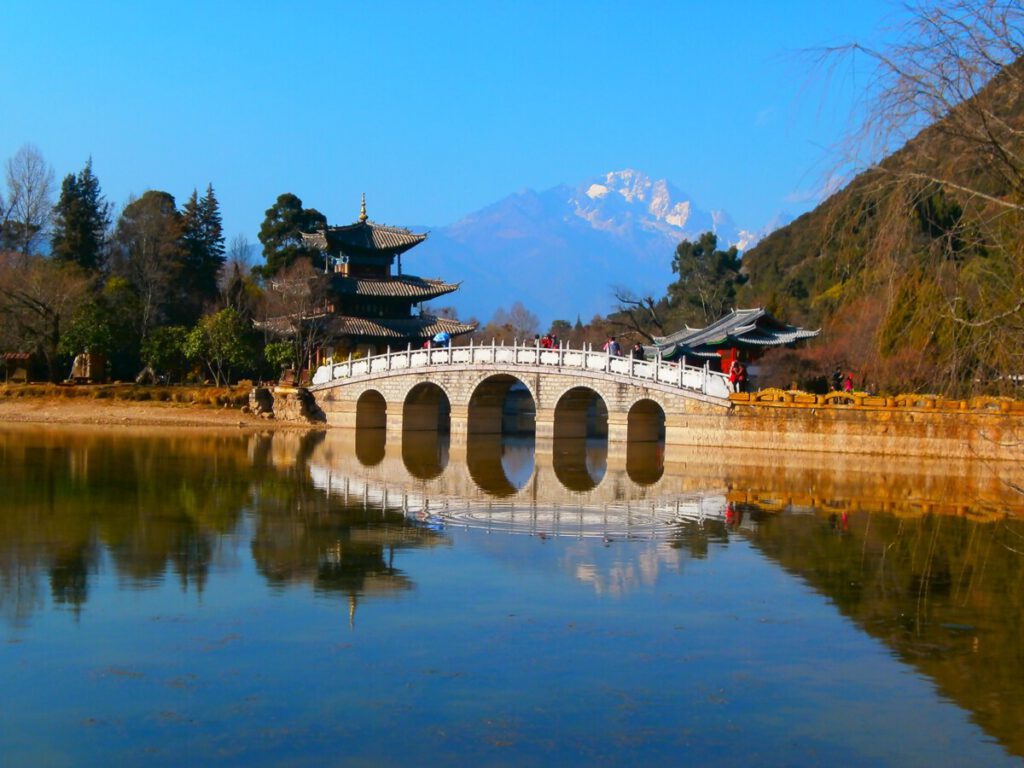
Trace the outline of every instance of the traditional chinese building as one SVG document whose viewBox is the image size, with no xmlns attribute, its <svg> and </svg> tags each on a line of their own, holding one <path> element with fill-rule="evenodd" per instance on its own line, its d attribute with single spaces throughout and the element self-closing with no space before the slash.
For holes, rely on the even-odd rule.
<svg viewBox="0 0 1024 768">
<path fill-rule="evenodd" d="M 415 233 L 408 229 L 377 224 L 367 218 L 364 195 L 358 222 L 342 226 L 328 226 L 312 234 L 303 234 L 304 244 L 320 251 L 324 256 L 329 274 L 327 314 L 317 320 L 323 324 L 326 343 L 316 364 L 329 355 L 372 354 L 413 345 L 418 346 L 436 337 L 449 338 L 472 332 L 476 326 L 422 312 L 422 304 L 458 290 L 460 284 L 402 274 L 402 255 L 426 239 L 428 235 Z"/>
<path fill-rule="evenodd" d="M 797 342 L 818 336 L 820 330 L 807 330 L 781 322 L 763 308 L 734 310 L 705 328 L 695 329 L 687 327 L 668 336 L 655 338 L 654 345 L 656 353 L 666 360 L 685 360 L 692 364 L 702 364 L 709 360 L 720 361 L 722 371 L 728 371 L 731 364 L 737 357 L 749 362 L 756 362 L 768 349 L 776 347 L 794 347 Z"/>
</svg>

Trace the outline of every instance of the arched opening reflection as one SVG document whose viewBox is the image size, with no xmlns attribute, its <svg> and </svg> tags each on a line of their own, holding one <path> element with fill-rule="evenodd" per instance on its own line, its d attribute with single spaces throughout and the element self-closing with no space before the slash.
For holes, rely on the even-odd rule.
<svg viewBox="0 0 1024 768">
<path fill-rule="evenodd" d="M 355 451 L 357 460 L 365 467 L 372 467 L 381 463 L 385 456 L 386 431 L 382 429 L 357 429 L 355 435 Z"/>
<path fill-rule="evenodd" d="M 536 404 L 528 388 L 519 380 L 509 375 L 501 374 L 486 379 L 477 386 L 470 399 L 468 407 L 468 432 L 472 435 L 492 434 L 497 435 L 535 435 Z"/>
<path fill-rule="evenodd" d="M 552 457 L 554 473 L 561 484 L 568 490 L 582 492 L 590 491 L 599 485 L 607 471 L 608 442 L 605 438 L 569 438 L 554 439 Z"/>
<path fill-rule="evenodd" d="M 470 435 L 467 446 L 466 462 L 470 477 L 479 488 L 492 496 L 505 497 L 513 495 L 528 484 L 535 468 L 534 437 L 530 435 Z"/>
<path fill-rule="evenodd" d="M 358 397 L 356 405 L 356 424 L 357 430 L 386 429 L 387 405 L 382 394 L 374 390 L 368 390 Z"/>
<path fill-rule="evenodd" d="M 431 480 L 441 475 L 448 463 L 450 438 L 446 432 L 434 431 L 408 431 L 403 434 L 401 447 L 403 463 L 408 472 L 414 477 L 421 480 Z"/>
<path fill-rule="evenodd" d="M 627 443 L 626 471 L 628 476 L 634 483 L 643 486 L 653 485 L 661 479 L 664 473 L 664 445 L 662 441 L 653 442 Z"/>
<path fill-rule="evenodd" d="M 451 408 L 449 398 L 442 388 L 432 383 L 421 383 L 412 388 L 406 396 L 403 406 L 403 432 L 449 432 Z"/>
<path fill-rule="evenodd" d="M 632 406 L 627 417 L 626 471 L 631 480 L 641 485 L 649 485 L 658 481 L 664 474 L 665 411 L 659 404 L 649 399 L 639 401 Z"/>
<path fill-rule="evenodd" d="M 575 387 L 562 395 L 555 407 L 554 420 L 553 466 L 556 477 L 567 489 L 575 491 L 590 491 L 598 485 L 606 474 L 608 447 L 608 409 L 602 397 L 594 390 L 583 387 Z"/>
</svg>

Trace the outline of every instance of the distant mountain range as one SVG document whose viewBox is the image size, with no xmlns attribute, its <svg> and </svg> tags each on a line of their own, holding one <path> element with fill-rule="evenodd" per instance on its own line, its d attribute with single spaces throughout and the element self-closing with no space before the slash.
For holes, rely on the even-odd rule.
<svg viewBox="0 0 1024 768">
<path fill-rule="evenodd" d="M 606 314 L 614 308 L 614 287 L 622 286 L 637 292 L 661 296 L 672 279 L 671 262 L 675 247 L 683 239 L 694 239 L 708 230 L 718 233 L 720 246 L 733 245 L 745 250 L 788 219 L 777 221 L 758 231 L 739 228 L 725 211 L 700 209 L 689 196 L 665 180 L 654 180 L 635 170 L 623 170 L 587 180 L 577 186 L 561 185 L 542 192 L 527 190 L 515 193 L 448 226 L 429 228 L 429 239 L 406 256 L 403 267 L 408 274 L 464 281 L 461 290 L 438 303 L 455 305 L 463 319 L 473 316 L 485 323 L 499 306 L 507 309 L 518 300 L 538 316 L 545 327 L 552 319 L 589 320 L 594 314 Z"/>
</svg>

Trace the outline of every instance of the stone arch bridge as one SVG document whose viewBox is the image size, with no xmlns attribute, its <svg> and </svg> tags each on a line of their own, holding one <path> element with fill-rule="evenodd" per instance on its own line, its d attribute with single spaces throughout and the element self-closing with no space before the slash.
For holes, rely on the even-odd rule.
<svg viewBox="0 0 1024 768">
<path fill-rule="evenodd" d="M 585 349 L 546 349 L 535 346 L 492 345 L 407 350 L 322 366 L 315 374 L 310 391 L 330 426 L 385 428 L 389 432 L 449 429 L 454 442 L 473 434 L 499 433 L 517 418 L 524 430 L 535 432 L 539 447 L 549 438 L 582 437 L 595 432 L 613 442 L 664 439 L 672 444 L 673 432 L 685 427 L 687 415 L 723 413 L 731 407 L 727 377 L 710 369 L 654 360 L 638 360 Z M 509 399 L 525 404 L 517 415 L 509 412 Z"/>
</svg>

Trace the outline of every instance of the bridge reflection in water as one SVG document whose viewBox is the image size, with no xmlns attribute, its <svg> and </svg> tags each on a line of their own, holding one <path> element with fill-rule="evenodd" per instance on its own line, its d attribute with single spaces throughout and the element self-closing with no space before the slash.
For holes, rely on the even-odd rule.
<svg viewBox="0 0 1024 768">
<path fill-rule="evenodd" d="M 478 526 L 485 515 L 490 526 L 501 516 L 516 530 L 528 519 L 530 532 L 554 533 L 571 509 L 574 529 L 579 535 L 651 535 L 671 527 L 677 519 L 723 520 L 743 510 L 832 513 L 885 512 L 914 517 L 932 513 L 997 519 L 1008 514 L 1024 514 L 1024 498 L 1009 491 L 1007 483 L 1022 483 L 1021 468 L 967 462 L 889 461 L 883 466 L 855 457 L 801 453 L 764 463 L 744 452 L 725 448 L 715 451 L 702 450 L 666 465 L 661 442 L 636 442 L 620 450 L 597 437 L 556 438 L 548 450 L 538 450 L 533 435 L 476 435 L 457 445 L 441 432 L 406 432 L 399 437 L 379 429 L 326 431 L 309 453 L 308 468 L 315 485 L 329 492 L 356 496 L 415 515 L 428 515 Z"/>
</svg>

